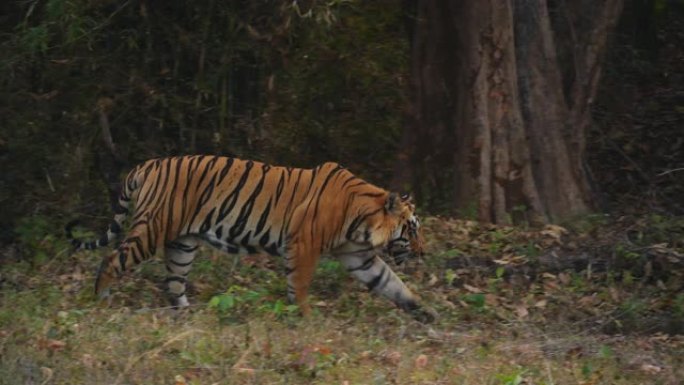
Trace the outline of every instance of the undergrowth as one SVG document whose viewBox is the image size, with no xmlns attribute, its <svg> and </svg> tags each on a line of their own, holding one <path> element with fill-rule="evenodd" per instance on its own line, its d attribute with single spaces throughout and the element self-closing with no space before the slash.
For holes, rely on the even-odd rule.
<svg viewBox="0 0 684 385">
<path fill-rule="evenodd" d="M 296 307 L 287 303 L 283 267 L 271 258 L 255 256 L 238 259 L 204 250 L 190 276 L 190 308 L 179 311 L 170 308 L 162 287 L 164 268 L 160 261 L 151 261 L 123 279 L 108 301 L 98 301 L 92 291 L 94 275 L 102 253 L 69 254 L 67 246 L 38 231 L 26 230 L 20 252 L 37 256 L 4 263 L 0 270 L 0 383 L 71 384 L 519 384 L 680 384 L 684 374 L 684 296 L 682 292 L 683 252 L 677 218 L 589 220 L 565 227 L 551 226 L 538 230 L 491 226 L 432 217 L 424 219 L 429 251 L 425 258 L 394 269 L 440 316 L 434 324 L 419 324 L 387 301 L 367 293 L 335 260 L 322 260 L 311 291 L 312 317 L 303 320 Z"/>
</svg>

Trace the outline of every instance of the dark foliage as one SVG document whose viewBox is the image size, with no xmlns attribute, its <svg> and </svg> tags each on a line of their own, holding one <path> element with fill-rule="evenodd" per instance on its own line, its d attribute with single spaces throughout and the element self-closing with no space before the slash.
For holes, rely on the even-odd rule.
<svg viewBox="0 0 684 385">
<path fill-rule="evenodd" d="M 684 3 L 680 1 L 628 1 L 614 44 L 610 51 L 599 98 L 593 112 L 596 123 L 590 133 L 588 159 L 605 210 L 637 213 L 645 210 L 678 215 L 684 215 L 684 92 Z"/>
<path fill-rule="evenodd" d="M 113 190 L 120 174 L 137 162 L 156 156 L 195 153 L 212 153 L 257 159 L 275 163 L 306 167 L 328 160 L 337 160 L 370 179 L 387 179 L 400 133 L 407 57 L 401 5 L 395 2 L 192 1 L 116 0 L 3 1 L 0 30 L 3 35 L 0 82 L 0 166 L 4 170 L 0 183 L 0 208 L 3 212 L 1 239 L 12 239 L 14 221 L 23 216 L 43 215 L 69 217 L 85 213 L 109 216 L 106 189 Z"/>
<path fill-rule="evenodd" d="M 410 27 L 414 23 L 404 1 L 255 1 L 68 0 L 24 1 L 13 0 L 0 3 L 0 169 L 0 213 L 0 242 L 15 242 L 17 229 L 51 228 L 44 223 L 58 223 L 86 215 L 101 225 L 110 215 L 108 193 L 112 193 L 121 174 L 135 163 L 154 156 L 194 153 L 217 153 L 305 167 L 329 160 L 339 161 L 363 177 L 381 184 L 389 184 L 399 149 L 407 106 Z M 604 209 L 645 208 L 682 214 L 684 147 L 682 131 L 682 49 L 683 13 L 680 1 L 635 1 L 626 1 L 624 17 L 609 52 L 599 98 L 594 109 L 595 124 L 589 136 L 587 169 L 592 171 L 594 186 L 601 194 Z M 444 201 L 450 194 L 427 186 L 411 186 L 422 192 L 432 211 L 450 212 L 453 203 Z M 442 175 L 449 175 L 453 165 L 444 164 Z"/>
</svg>

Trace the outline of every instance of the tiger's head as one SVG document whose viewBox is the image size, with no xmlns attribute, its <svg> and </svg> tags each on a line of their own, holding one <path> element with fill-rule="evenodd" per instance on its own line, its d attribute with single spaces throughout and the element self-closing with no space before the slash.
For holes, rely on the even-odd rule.
<svg viewBox="0 0 684 385">
<path fill-rule="evenodd" d="M 375 193 L 367 193 L 362 199 L 373 204 L 363 204 L 358 206 L 348 225 L 346 239 L 356 246 L 351 246 L 355 251 L 359 247 L 381 248 L 383 252 L 390 255 L 399 264 L 409 258 L 419 256 L 423 254 L 424 243 L 419 221 L 415 213 L 415 205 L 409 194 L 385 193 L 379 196 Z"/>
<path fill-rule="evenodd" d="M 402 194 L 390 193 L 387 205 L 386 210 L 390 211 L 394 208 L 395 213 L 400 213 L 401 220 L 398 226 L 393 233 L 386 247 L 385 252 L 393 258 L 396 264 L 401 264 L 409 259 L 424 255 L 424 240 L 419 220 L 415 212 L 415 204 L 411 196 L 407 194 Z"/>
</svg>

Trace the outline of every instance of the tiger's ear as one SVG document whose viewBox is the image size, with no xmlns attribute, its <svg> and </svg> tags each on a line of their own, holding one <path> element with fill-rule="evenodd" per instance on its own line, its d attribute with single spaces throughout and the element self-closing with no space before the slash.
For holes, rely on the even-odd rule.
<svg viewBox="0 0 684 385">
<path fill-rule="evenodd" d="M 384 207 L 387 212 L 398 216 L 401 212 L 401 207 L 402 199 L 400 195 L 394 192 L 390 192 L 386 199 Z"/>
</svg>

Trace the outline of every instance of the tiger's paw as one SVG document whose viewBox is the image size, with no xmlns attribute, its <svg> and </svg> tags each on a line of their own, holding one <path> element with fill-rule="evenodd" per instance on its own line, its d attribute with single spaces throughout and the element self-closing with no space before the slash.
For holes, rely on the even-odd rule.
<svg viewBox="0 0 684 385">
<path fill-rule="evenodd" d="M 110 288 L 114 282 L 115 278 L 110 275 L 105 271 L 100 270 L 98 273 L 95 284 L 95 294 L 100 300 L 109 298 L 111 293 Z"/>
<path fill-rule="evenodd" d="M 415 320 L 422 323 L 431 323 L 435 321 L 438 317 L 438 313 L 433 309 L 419 305 L 416 301 L 410 300 L 400 304 L 400 306 L 403 310 L 412 315 Z"/>
<path fill-rule="evenodd" d="M 420 307 L 410 311 L 409 312 L 415 320 L 421 323 L 427 324 L 428 323 L 432 323 L 438 319 L 438 313 L 434 309 L 422 307 Z"/>
</svg>

